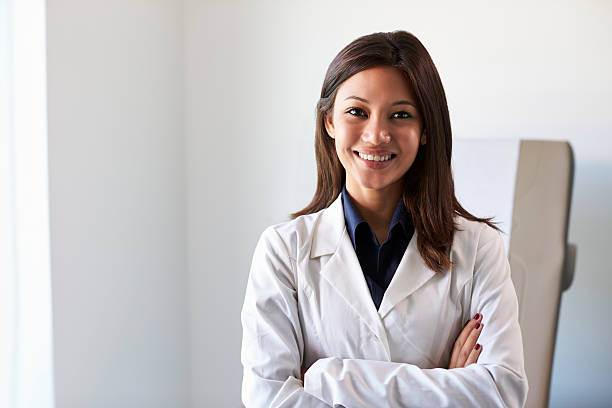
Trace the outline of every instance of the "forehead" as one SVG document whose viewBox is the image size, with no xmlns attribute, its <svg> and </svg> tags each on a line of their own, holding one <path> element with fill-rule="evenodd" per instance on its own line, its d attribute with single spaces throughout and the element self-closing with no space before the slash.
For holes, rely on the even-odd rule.
<svg viewBox="0 0 612 408">
<path fill-rule="evenodd" d="M 350 77 L 341 84 L 337 92 L 336 100 L 340 102 L 345 100 L 347 96 L 357 96 L 366 99 L 372 103 L 391 103 L 400 100 L 405 100 L 414 101 L 414 97 L 412 88 L 409 82 L 398 68 L 387 66 L 370 68 L 359 72 Z"/>
</svg>

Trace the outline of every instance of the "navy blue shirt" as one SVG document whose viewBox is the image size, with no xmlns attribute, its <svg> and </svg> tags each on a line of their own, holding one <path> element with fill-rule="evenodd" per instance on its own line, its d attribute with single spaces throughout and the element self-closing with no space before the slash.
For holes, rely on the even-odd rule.
<svg viewBox="0 0 612 408">
<path fill-rule="evenodd" d="M 373 231 L 354 206 L 344 186 L 342 192 L 342 197 L 346 226 L 370 291 L 373 301 L 377 309 L 380 307 L 384 293 L 389 285 L 402 258 L 414 231 L 413 225 L 404 205 L 402 199 L 400 199 L 393 215 L 388 236 L 380 246 Z"/>
</svg>

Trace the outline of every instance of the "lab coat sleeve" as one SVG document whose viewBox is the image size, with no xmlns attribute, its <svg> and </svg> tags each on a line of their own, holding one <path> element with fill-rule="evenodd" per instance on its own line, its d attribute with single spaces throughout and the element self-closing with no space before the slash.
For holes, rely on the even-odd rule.
<svg viewBox="0 0 612 408">
<path fill-rule="evenodd" d="M 332 406 L 355 407 L 359 406 L 420 407 L 472 407 L 476 406 L 497 407 L 521 407 L 525 404 L 528 388 L 527 380 L 524 369 L 522 341 L 518 320 L 518 304 L 502 239 L 496 231 L 487 226 L 481 230 L 471 283 L 471 299 L 468 292 L 470 315 L 482 312 L 484 325 L 478 342 L 484 346 L 477 363 L 461 368 L 450 369 L 440 368 L 422 369 L 417 366 L 405 363 L 352 359 L 343 359 L 332 357 L 318 360 L 306 373 L 304 382 L 306 390 Z"/>
<path fill-rule="evenodd" d="M 241 358 L 243 368 L 242 401 L 247 408 L 268 407 L 329 407 L 324 402 L 305 392 L 301 378 L 302 355 L 304 347 L 301 327 L 298 315 L 297 298 L 294 270 L 295 263 L 290 257 L 286 245 L 276 231 L 270 226 L 261 236 L 254 252 L 241 317 L 243 332 Z"/>
</svg>

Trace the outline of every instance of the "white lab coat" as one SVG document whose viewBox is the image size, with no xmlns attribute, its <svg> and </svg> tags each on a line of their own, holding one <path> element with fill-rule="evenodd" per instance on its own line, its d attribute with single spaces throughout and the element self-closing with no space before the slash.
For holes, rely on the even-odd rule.
<svg viewBox="0 0 612 408">
<path fill-rule="evenodd" d="M 522 342 L 518 319 L 518 305 L 502 237 L 485 224 L 456 217 L 458 227 L 451 250 L 451 270 L 436 274 L 425 265 L 417 249 L 417 234 L 413 236 L 377 311 L 345 226 L 341 195 L 327 209 L 267 228 L 261 236 L 254 252 L 242 313 L 243 337 L 241 357 L 243 368 L 242 400 L 246 407 L 445 407 L 518 407 L 524 405 L 528 388 L 524 367 Z M 455 340 L 464 326 L 478 312 L 483 314 L 483 327 L 479 340 L 483 348 L 477 363 L 464 368 L 447 369 Z M 302 383 L 301 367 L 309 368 Z"/>
</svg>

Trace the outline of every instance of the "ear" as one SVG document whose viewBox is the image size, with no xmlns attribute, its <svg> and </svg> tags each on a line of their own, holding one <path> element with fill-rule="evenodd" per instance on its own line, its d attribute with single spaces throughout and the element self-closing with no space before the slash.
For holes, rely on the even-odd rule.
<svg viewBox="0 0 612 408">
<path fill-rule="evenodd" d="M 333 139 L 335 139 L 335 128 L 332 119 L 332 114 L 329 112 L 324 115 L 324 124 L 327 132 L 329 136 Z"/>
<path fill-rule="evenodd" d="M 420 140 L 420 144 L 423 145 L 425 145 L 427 141 L 427 137 L 426 132 L 427 131 L 423 130 Z"/>
</svg>

